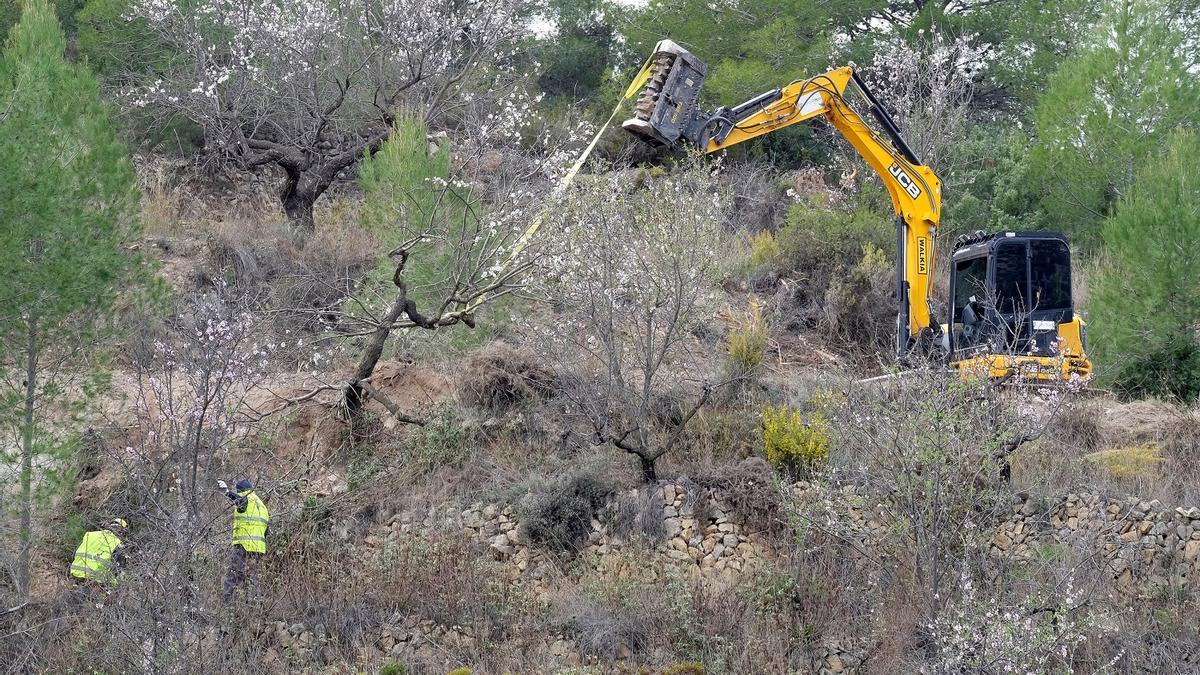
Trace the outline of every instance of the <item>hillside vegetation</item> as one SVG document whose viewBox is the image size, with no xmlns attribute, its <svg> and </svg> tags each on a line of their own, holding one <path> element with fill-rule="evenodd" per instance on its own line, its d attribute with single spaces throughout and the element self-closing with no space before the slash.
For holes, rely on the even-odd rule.
<svg viewBox="0 0 1200 675">
<path fill-rule="evenodd" d="M 392 0 L 357 5 L 321 0 L 23 0 L 0 10 L 6 37 L 0 62 L 0 364 L 0 664 L 6 672 L 284 673 L 1178 673 L 1200 671 L 1200 110 L 1200 4 L 1196 0 L 792 1 Z M 1062 231 L 1071 242 L 1074 309 L 1086 320 L 1093 379 L 1039 387 L 961 377 L 936 360 L 896 366 L 896 230 L 885 186 L 830 125 L 802 123 L 711 156 L 649 146 L 604 120 L 657 41 L 668 36 L 710 64 L 702 104 L 714 109 L 849 63 L 868 81 L 944 187 L 933 313 L 944 316 L 952 242 L 975 231 Z M 247 480 L 270 513 L 264 553 L 225 599 L 239 481 Z M 117 517 L 127 522 L 114 584 L 80 583 L 68 575 L 82 540 Z M 571 182 L 572 165 L 598 133 L 595 149 Z"/>
</svg>

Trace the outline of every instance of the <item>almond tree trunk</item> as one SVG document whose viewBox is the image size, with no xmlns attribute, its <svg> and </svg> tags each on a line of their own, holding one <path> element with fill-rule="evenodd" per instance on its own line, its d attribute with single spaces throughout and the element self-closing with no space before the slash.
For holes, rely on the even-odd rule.
<svg viewBox="0 0 1200 675">
<path fill-rule="evenodd" d="M 297 233 L 308 234 L 315 230 L 314 208 L 315 202 L 323 191 L 318 191 L 313 181 L 307 179 L 305 173 L 289 171 L 286 183 L 280 197 L 281 203 L 289 222 Z"/>
<path fill-rule="evenodd" d="M 431 330 L 437 327 L 436 321 L 419 313 L 414 302 L 407 297 L 407 289 L 401 278 L 407 258 L 407 252 L 402 251 L 396 254 L 399 258 L 393 277 L 393 282 L 399 290 L 396 299 L 370 336 L 363 354 L 345 390 L 344 397 L 348 419 L 354 421 L 361 413 L 369 385 L 366 381 L 370 378 L 381 356 L 388 337 L 396 321 L 405 315 L 417 325 L 423 328 Z"/>
</svg>

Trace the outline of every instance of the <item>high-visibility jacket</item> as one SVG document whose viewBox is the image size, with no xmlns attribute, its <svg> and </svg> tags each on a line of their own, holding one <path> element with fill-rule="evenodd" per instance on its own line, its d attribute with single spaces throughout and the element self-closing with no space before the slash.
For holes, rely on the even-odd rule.
<svg viewBox="0 0 1200 675">
<path fill-rule="evenodd" d="M 239 504 L 235 504 L 232 543 L 236 546 L 242 546 L 248 553 L 266 553 L 266 534 L 269 522 L 269 514 L 267 508 L 260 498 L 252 491 L 238 491 L 239 501 L 245 498 L 246 506 L 245 511 L 238 511 Z"/>
<path fill-rule="evenodd" d="M 120 540 L 113 532 L 105 530 L 86 532 L 76 552 L 70 567 L 70 574 L 74 577 L 108 583 L 117 583 L 112 571 L 112 558 L 114 553 L 121 544 Z"/>
</svg>

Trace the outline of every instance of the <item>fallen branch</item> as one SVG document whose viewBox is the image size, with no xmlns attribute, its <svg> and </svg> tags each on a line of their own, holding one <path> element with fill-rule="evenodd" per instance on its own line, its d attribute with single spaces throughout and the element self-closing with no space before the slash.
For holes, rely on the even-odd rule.
<svg viewBox="0 0 1200 675">
<path fill-rule="evenodd" d="M 2 611 L 0 611 L 0 616 L 7 615 L 19 611 L 28 605 L 28 601 L 27 601 L 20 604 Z"/>
<path fill-rule="evenodd" d="M 424 426 L 426 421 L 416 418 L 411 417 L 402 412 L 398 405 L 393 402 L 389 398 L 368 382 L 364 380 L 360 380 L 357 385 L 385 407 L 392 416 L 402 423 L 413 424 L 419 426 Z"/>
</svg>

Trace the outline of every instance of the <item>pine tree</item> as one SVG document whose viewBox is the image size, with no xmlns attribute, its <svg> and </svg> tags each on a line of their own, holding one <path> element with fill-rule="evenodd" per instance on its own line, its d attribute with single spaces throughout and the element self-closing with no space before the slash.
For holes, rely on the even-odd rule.
<svg viewBox="0 0 1200 675">
<path fill-rule="evenodd" d="M 0 161 L 0 265 L 0 421 L 13 434 L 20 449 L 20 525 L 16 581 L 19 594 L 28 597 L 35 485 L 34 456 L 69 449 L 72 434 L 62 418 L 84 399 L 94 381 L 96 348 L 115 326 L 113 311 L 140 264 L 125 246 L 137 233 L 136 212 L 138 200 L 134 173 L 126 150 L 112 127 L 95 80 L 86 69 L 65 60 L 66 41 L 53 9 L 45 0 L 30 0 L 10 36 L 0 61 Z"/>
<path fill-rule="evenodd" d="M 1138 166 L 1161 147 L 1163 141 L 1175 128 L 1193 128 L 1200 117 L 1200 78 L 1195 74 L 1200 62 L 1188 43 L 1188 31 L 1181 29 L 1173 3 L 1156 0 L 1112 0 L 1104 4 L 1103 16 L 1089 45 L 1065 61 L 1047 85 L 1034 114 L 1038 137 L 1032 156 L 1035 181 L 1045 187 L 1042 203 L 1050 227 L 1067 232 L 1078 243 L 1091 250 L 1099 242 L 1101 226 L 1131 186 Z"/>
<path fill-rule="evenodd" d="M 1200 394 L 1200 251 L 1194 243 L 1200 239 L 1200 137 L 1194 132 L 1179 132 L 1172 137 L 1169 150 L 1163 158 L 1152 158 L 1138 174 L 1132 197 L 1124 202 L 1103 229 L 1104 242 L 1112 255 L 1112 264 L 1097 277 L 1092 298 L 1093 319 L 1088 326 L 1092 332 L 1097 365 L 1102 376 L 1122 392 L 1133 395 L 1164 394 L 1195 400 Z"/>
</svg>

